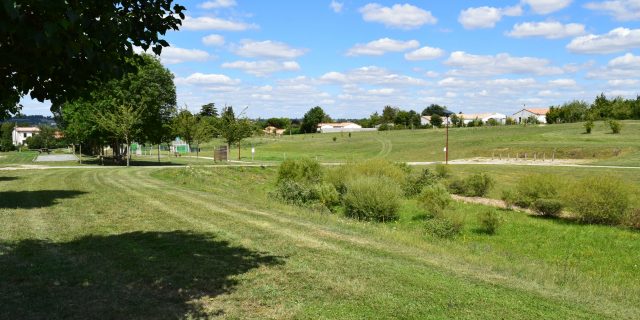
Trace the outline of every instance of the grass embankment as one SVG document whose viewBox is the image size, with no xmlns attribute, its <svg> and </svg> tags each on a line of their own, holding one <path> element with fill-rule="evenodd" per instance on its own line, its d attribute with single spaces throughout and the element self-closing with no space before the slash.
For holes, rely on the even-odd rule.
<svg viewBox="0 0 640 320">
<path fill-rule="evenodd" d="M 592 134 L 584 134 L 583 123 L 536 126 L 507 126 L 472 128 L 450 128 L 449 133 L 450 159 L 461 159 L 477 157 L 508 156 L 514 157 L 518 153 L 522 158 L 526 152 L 530 160 L 536 152 L 540 158 L 544 155 L 550 160 L 555 149 L 557 158 L 574 159 L 587 159 L 600 164 L 617 165 L 640 166 L 640 121 L 623 121 L 624 125 L 621 134 L 613 135 L 603 122 L 596 122 L 596 127 Z M 316 157 L 322 162 L 360 160 L 378 157 L 394 161 L 444 161 L 445 129 L 426 129 L 424 130 L 403 130 L 383 132 L 372 132 L 352 133 L 350 138 L 348 133 L 295 135 L 278 138 L 265 137 L 249 139 L 243 143 L 242 160 L 251 160 L 251 146 L 256 149 L 255 159 L 261 161 L 281 161 L 285 158 Z M 213 146 L 223 144 L 219 140 L 203 146 L 203 154 L 212 155 Z M 237 149 L 233 149 L 230 154 L 231 159 L 237 159 Z"/>
<path fill-rule="evenodd" d="M 494 237 L 476 232 L 475 216 L 487 207 L 457 204 L 452 208 L 468 221 L 462 236 L 451 241 L 427 237 L 409 207 L 397 223 L 380 224 L 358 222 L 335 215 L 321 214 L 271 201 L 266 194 L 271 188 L 275 170 L 255 168 L 199 169 L 170 169 L 50 170 L 42 172 L 0 172 L 0 318 L 172 318 L 222 315 L 232 318 L 635 318 L 640 315 L 640 233 L 606 226 L 587 226 L 499 211 L 503 224 Z"/>
</svg>

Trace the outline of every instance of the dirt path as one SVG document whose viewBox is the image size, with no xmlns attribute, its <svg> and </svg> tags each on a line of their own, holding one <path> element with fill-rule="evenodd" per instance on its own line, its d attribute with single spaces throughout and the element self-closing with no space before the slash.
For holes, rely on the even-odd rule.
<svg viewBox="0 0 640 320">
<path fill-rule="evenodd" d="M 458 201 L 467 203 L 478 204 L 495 207 L 505 209 L 509 208 L 504 201 L 497 199 L 486 198 L 478 197 L 468 197 L 456 195 L 452 195 L 452 198 Z M 525 212 L 531 214 L 536 214 L 535 212 L 529 209 L 512 206 L 511 209 L 518 211 Z"/>
</svg>

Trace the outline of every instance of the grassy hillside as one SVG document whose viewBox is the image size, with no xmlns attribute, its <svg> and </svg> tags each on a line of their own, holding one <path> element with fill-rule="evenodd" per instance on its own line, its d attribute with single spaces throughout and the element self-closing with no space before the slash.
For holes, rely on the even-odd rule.
<svg viewBox="0 0 640 320">
<path fill-rule="evenodd" d="M 273 202 L 268 196 L 276 170 L 255 168 L 215 169 L 119 169 L 101 170 L 63 170 L 0 172 L 0 318 L 140 318 L 145 319 L 221 316 L 232 318 L 462 318 L 471 319 L 504 318 L 532 319 L 601 318 L 631 319 L 640 316 L 640 233 L 612 227 L 578 225 L 557 220 L 541 219 L 514 212 L 498 211 L 504 224 L 494 236 L 476 232 L 476 216 L 487 207 L 457 203 L 452 209 L 468 221 L 462 236 L 450 241 L 429 237 L 409 212 L 399 222 L 383 224 L 364 223 Z"/>
<path fill-rule="evenodd" d="M 557 125 L 533 126 L 510 126 L 450 129 L 450 159 L 458 159 L 482 156 L 489 157 L 493 154 L 514 157 L 516 153 L 527 153 L 530 158 L 536 151 L 541 158 L 543 152 L 548 159 L 554 151 L 559 158 L 588 159 L 600 164 L 640 166 L 640 121 L 624 121 L 624 127 L 621 134 L 613 136 L 603 122 L 597 122 L 592 135 L 583 134 L 584 130 L 581 123 Z M 265 161 L 280 161 L 285 158 L 308 156 L 324 161 L 343 161 L 376 157 L 380 157 L 395 161 L 444 161 L 445 129 L 428 129 L 380 132 L 352 133 L 351 137 L 346 133 L 297 135 L 278 138 L 255 138 L 247 140 L 243 145 L 242 154 L 244 160 L 251 159 L 251 146 L 255 147 L 256 151 L 255 159 Z M 213 146 L 222 143 L 218 141 L 203 146 L 205 154 L 211 156 Z M 231 152 L 233 160 L 237 158 L 237 149 Z"/>
</svg>

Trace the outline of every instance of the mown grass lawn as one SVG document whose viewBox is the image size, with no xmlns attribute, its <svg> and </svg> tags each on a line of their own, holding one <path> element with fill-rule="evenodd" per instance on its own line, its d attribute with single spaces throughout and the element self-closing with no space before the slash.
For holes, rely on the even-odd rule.
<svg viewBox="0 0 640 320">
<path fill-rule="evenodd" d="M 275 202 L 268 197 L 276 170 L 256 168 L 196 168 L 178 169 L 124 168 L 120 169 L 61 169 L 41 171 L 0 172 L 0 319 L 172 318 L 224 316 L 230 318 L 463 318 L 474 319 L 499 318 L 582 318 L 587 319 L 608 318 L 625 319 L 640 318 L 640 233 L 615 227 L 581 225 L 528 216 L 522 213 L 498 211 L 504 225 L 492 236 L 477 232 L 476 216 L 484 210 L 496 210 L 482 206 L 457 204 L 452 209 L 468 221 L 462 236 L 448 241 L 426 235 L 419 220 L 413 219 L 416 210 L 406 210 L 400 222 L 382 224 L 366 223 Z"/>
</svg>

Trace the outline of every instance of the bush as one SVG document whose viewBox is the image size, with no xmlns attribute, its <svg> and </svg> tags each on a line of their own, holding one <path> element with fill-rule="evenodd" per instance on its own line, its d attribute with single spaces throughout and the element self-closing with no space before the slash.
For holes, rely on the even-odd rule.
<svg viewBox="0 0 640 320">
<path fill-rule="evenodd" d="M 618 134 L 620 133 L 622 128 L 622 124 L 620 121 L 614 120 L 610 120 L 608 123 L 610 128 L 611 128 L 613 134 Z"/>
<path fill-rule="evenodd" d="M 408 175 L 405 184 L 403 185 L 403 189 L 406 196 L 411 197 L 420 194 L 425 187 L 433 185 L 437 183 L 438 179 L 436 175 L 432 173 L 429 169 L 425 168 L 419 174 L 415 175 Z"/>
<path fill-rule="evenodd" d="M 533 201 L 533 207 L 535 211 L 543 215 L 557 217 L 561 213 L 563 208 L 563 204 L 560 200 L 552 199 L 547 199 L 541 198 Z"/>
<path fill-rule="evenodd" d="M 504 201 L 505 205 L 507 209 L 512 209 L 516 202 L 517 197 L 515 192 L 511 190 L 503 190 L 502 194 L 501 195 L 501 200 Z"/>
<path fill-rule="evenodd" d="M 418 201 L 421 206 L 426 212 L 432 216 L 435 216 L 441 214 L 451 202 L 451 197 L 446 188 L 439 184 L 437 184 L 426 187 L 418 197 Z"/>
<path fill-rule="evenodd" d="M 308 158 L 301 158 L 303 159 L 289 160 L 285 160 L 280 166 L 278 172 L 278 183 L 285 181 L 294 181 L 299 183 L 316 184 L 322 180 L 322 169 L 319 163 L 315 160 Z"/>
<path fill-rule="evenodd" d="M 382 221 L 396 220 L 398 216 L 397 212 L 400 206 L 401 192 L 399 188 L 389 178 L 369 176 L 370 177 L 359 177 L 348 182 L 346 188 L 347 190 L 343 200 L 346 216 L 363 220 Z"/>
<path fill-rule="evenodd" d="M 360 162 L 346 164 L 332 169 L 327 172 L 326 181 L 334 185 L 337 191 L 343 195 L 346 191 L 346 184 L 351 180 L 361 177 L 382 177 L 390 179 L 394 184 L 402 186 L 406 183 L 407 175 L 401 165 L 398 165 L 385 160 L 377 159 L 373 159 Z"/>
<path fill-rule="evenodd" d="M 583 222 L 588 223 L 617 224 L 621 222 L 625 218 L 626 212 L 630 205 L 631 186 L 626 185 L 621 179 L 608 176 L 594 176 L 582 180 L 567 193 L 567 201 L 572 209 L 578 214 L 578 218 Z"/>
<path fill-rule="evenodd" d="M 532 206 L 537 199 L 559 199 L 559 191 L 564 184 L 560 179 L 555 176 L 546 174 L 534 174 L 532 175 L 528 175 L 520 179 L 517 184 L 514 202 L 517 205 L 521 207 L 527 208 Z"/>
<path fill-rule="evenodd" d="M 488 175 L 489 174 L 483 173 L 475 174 L 468 177 L 465 182 L 467 189 L 465 194 L 468 196 L 472 196 L 481 197 L 485 196 L 489 191 L 495 184 L 495 180 Z"/>
<path fill-rule="evenodd" d="M 438 164 L 435 167 L 435 173 L 438 178 L 445 179 L 451 176 L 451 171 L 449 166 L 448 165 Z"/>
<path fill-rule="evenodd" d="M 629 227 L 637 229 L 640 229 L 640 208 L 636 208 L 636 209 L 630 211 L 627 217 L 627 219 L 626 223 Z"/>
<path fill-rule="evenodd" d="M 488 234 L 495 234 L 501 222 L 499 216 L 494 210 L 488 210 L 483 212 L 478 216 L 478 220 L 480 227 L 482 231 Z"/>
<path fill-rule="evenodd" d="M 340 195 L 332 184 L 327 183 L 323 183 L 316 188 L 316 192 L 319 202 L 323 204 L 327 208 L 331 209 L 336 206 L 340 204 Z"/>
<path fill-rule="evenodd" d="M 457 216 L 443 216 L 434 219 L 428 220 L 425 225 L 426 231 L 430 234 L 440 238 L 453 238 L 461 234 L 463 230 L 464 226 L 464 221 L 461 217 Z"/>
<path fill-rule="evenodd" d="M 287 203 L 298 205 L 303 205 L 318 199 L 318 196 L 315 189 L 308 184 L 302 183 L 296 181 L 290 180 L 284 180 L 279 182 L 274 193 L 272 194 L 275 198 Z"/>
<path fill-rule="evenodd" d="M 591 120 L 589 120 L 584 123 L 585 133 L 590 134 L 592 130 L 594 127 L 594 122 Z"/>
</svg>

